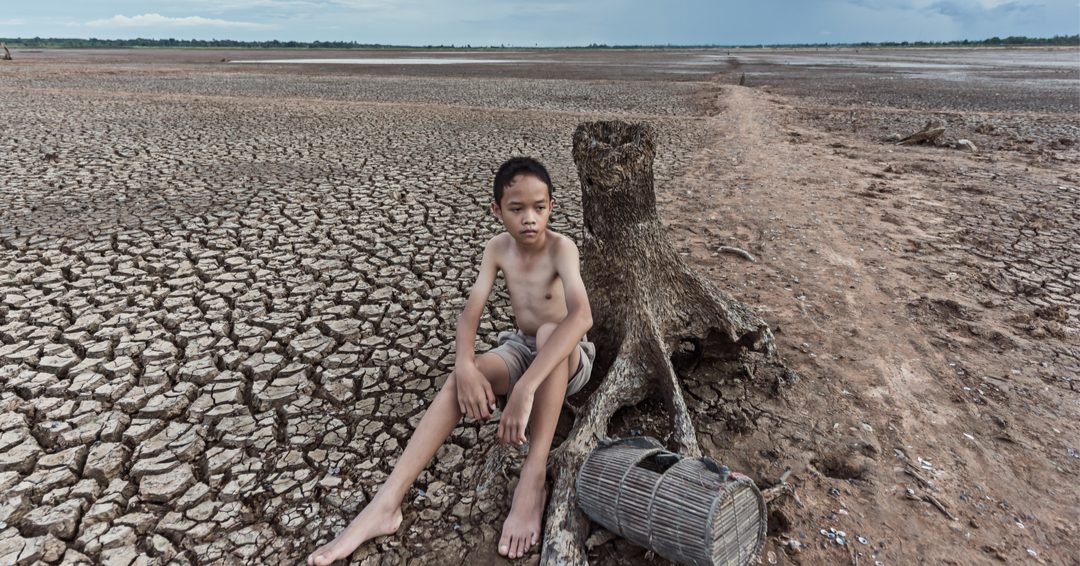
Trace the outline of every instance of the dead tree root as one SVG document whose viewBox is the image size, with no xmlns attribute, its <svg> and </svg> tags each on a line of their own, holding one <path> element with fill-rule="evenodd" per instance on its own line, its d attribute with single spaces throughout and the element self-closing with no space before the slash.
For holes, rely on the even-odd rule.
<svg viewBox="0 0 1080 566">
<path fill-rule="evenodd" d="M 616 121 L 581 124 L 574 134 L 574 158 L 582 185 L 585 226 L 582 244 L 583 262 L 582 274 L 593 306 L 594 328 L 590 334 L 601 353 L 615 352 L 614 357 L 598 355 L 597 369 L 608 368 L 599 385 L 576 415 L 568 438 L 552 453 L 552 496 L 548 508 L 542 556 L 544 564 L 584 564 L 589 523 L 576 504 L 575 480 L 578 470 L 599 439 L 608 436 L 610 420 L 620 408 L 635 406 L 648 396 L 662 400 L 670 418 L 670 448 L 691 456 L 702 455 L 696 429 L 684 394 L 680 369 L 691 368 L 750 368 L 739 379 L 746 402 L 739 402 L 731 425 L 753 428 L 761 417 L 752 413 L 761 400 L 774 396 L 795 377 L 778 359 L 770 328 L 751 308 L 728 296 L 683 262 L 665 236 L 656 214 L 653 181 L 654 134 L 647 125 L 631 125 Z"/>
</svg>

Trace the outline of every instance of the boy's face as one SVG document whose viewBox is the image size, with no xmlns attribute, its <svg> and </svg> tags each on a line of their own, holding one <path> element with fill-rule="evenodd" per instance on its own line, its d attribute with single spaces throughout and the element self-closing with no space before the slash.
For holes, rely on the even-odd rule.
<svg viewBox="0 0 1080 566">
<path fill-rule="evenodd" d="M 535 176 L 528 174 L 520 174 L 512 179 L 511 183 L 504 188 L 501 202 L 492 204 L 492 211 L 514 239 L 521 243 L 533 243 L 544 235 L 554 202 L 550 197 L 547 185 Z"/>
</svg>

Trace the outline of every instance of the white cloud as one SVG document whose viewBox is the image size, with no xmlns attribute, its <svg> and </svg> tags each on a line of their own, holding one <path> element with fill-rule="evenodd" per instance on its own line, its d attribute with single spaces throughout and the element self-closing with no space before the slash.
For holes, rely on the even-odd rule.
<svg viewBox="0 0 1080 566">
<path fill-rule="evenodd" d="M 408 4 L 411 2 L 396 2 L 392 0 L 329 0 L 329 4 L 335 5 L 356 10 L 365 11 L 377 11 L 388 10 L 396 8 L 400 8 L 402 4 Z"/>
<path fill-rule="evenodd" d="M 94 20 L 84 23 L 86 27 L 107 28 L 139 28 L 143 27 L 174 28 L 209 27 L 216 28 L 270 29 L 274 26 L 257 23 L 207 18 L 198 16 L 178 17 L 169 17 L 154 13 L 132 16 L 116 15 L 111 18 Z"/>
<path fill-rule="evenodd" d="M 323 8 L 332 3 L 325 0 L 188 0 L 187 4 L 197 4 L 204 5 L 206 10 L 217 12 L 245 10 L 267 9 L 290 10 L 305 10 Z"/>
<path fill-rule="evenodd" d="M 0 25 L 18 26 L 25 24 L 25 20 L 17 18 L 11 19 L 6 19 L 0 18 Z"/>
</svg>

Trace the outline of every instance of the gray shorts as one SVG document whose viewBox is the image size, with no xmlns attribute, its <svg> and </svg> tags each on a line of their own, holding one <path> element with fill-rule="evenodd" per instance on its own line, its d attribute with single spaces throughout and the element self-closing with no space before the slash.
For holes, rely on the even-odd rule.
<svg viewBox="0 0 1080 566">
<path fill-rule="evenodd" d="M 500 399 L 500 407 L 505 403 L 505 398 L 509 398 L 517 382 L 535 358 L 537 354 L 536 337 L 527 335 L 519 329 L 515 332 L 502 331 L 498 334 L 496 347 L 489 351 L 500 357 L 506 364 L 509 371 L 509 387 L 504 399 Z M 595 345 L 587 340 L 584 336 L 578 344 L 580 359 L 577 369 L 569 379 L 566 392 L 567 397 L 581 390 L 590 379 L 595 355 Z"/>
</svg>

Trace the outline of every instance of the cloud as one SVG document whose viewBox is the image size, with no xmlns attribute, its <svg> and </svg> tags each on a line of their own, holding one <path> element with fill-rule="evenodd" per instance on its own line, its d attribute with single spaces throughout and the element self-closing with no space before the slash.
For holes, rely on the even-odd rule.
<svg viewBox="0 0 1080 566">
<path fill-rule="evenodd" d="M 18 26 L 25 24 L 25 20 L 17 18 L 12 19 L 8 19 L 0 18 L 0 25 Z"/>
<path fill-rule="evenodd" d="M 334 5 L 357 10 L 366 11 L 376 11 L 392 9 L 399 6 L 403 3 L 389 0 L 331 0 L 327 3 Z M 403 4 L 409 4 L 407 1 Z"/>
<path fill-rule="evenodd" d="M 1018 2 L 997 2 L 990 0 L 977 1 L 967 0 L 944 0 L 933 3 L 926 8 L 931 12 L 936 12 L 946 16 L 973 20 L 1000 17 L 1007 14 L 1020 14 L 1041 10 L 1044 6 L 1037 4 L 1025 4 Z"/>
<path fill-rule="evenodd" d="M 258 23 L 207 18 L 198 16 L 178 17 L 169 17 L 154 13 L 132 16 L 117 15 L 110 18 L 89 21 L 82 25 L 89 27 L 104 28 L 137 28 L 146 27 L 169 28 L 192 28 L 196 27 L 254 29 L 270 29 L 274 26 Z"/>
<path fill-rule="evenodd" d="M 390 9 L 395 7 L 395 3 L 389 0 L 188 0 L 188 4 L 197 4 L 205 7 L 201 11 L 217 12 L 263 10 L 280 10 L 289 11 L 323 9 L 338 7 L 352 8 L 359 10 L 375 10 Z"/>
</svg>

